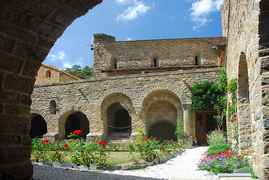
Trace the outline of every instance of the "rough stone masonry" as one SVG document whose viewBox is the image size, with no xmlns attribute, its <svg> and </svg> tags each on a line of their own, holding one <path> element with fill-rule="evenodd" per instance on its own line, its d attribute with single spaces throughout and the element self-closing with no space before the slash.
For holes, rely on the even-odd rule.
<svg viewBox="0 0 269 180">
<path fill-rule="evenodd" d="M 31 101 L 30 96 L 32 92 L 34 83 L 34 78 L 41 63 L 57 39 L 76 17 L 83 15 L 91 8 L 102 1 L 100 0 L 68 0 L 70 1 L 60 0 L 37 1 L 29 0 L 20 1 L 8 0 L 2 0 L 0 3 L 0 43 L 0 112 L 1 116 L 0 137 L 0 178 L 25 179 L 31 179 L 32 173 L 32 168 L 30 160 L 31 146 L 31 139 L 29 138 L 30 122 L 30 107 Z M 236 121 L 239 125 L 240 145 L 241 149 L 251 149 L 252 153 L 254 169 L 260 179 L 269 179 L 268 142 L 268 114 L 269 110 L 268 99 L 269 90 L 268 81 L 268 59 L 269 55 L 268 46 L 269 37 L 268 20 L 269 4 L 268 0 L 225 0 L 222 10 L 222 18 L 224 35 L 227 39 L 226 55 L 225 56 L 228 75 L 229 79 L 237 78 L 239 83 L 238 94 L 238 117 Z M 227 121 L 229 132 L 231 122 L 229 118 Z M 158 59 L 152 63 L 158 65 Z M 117 73 L 126 73 L 126 71 L 121 71 Z M 148 69 L 143 72 L 153 71 Z M 60 103 L 56 108 L 61 108 Z M 249 110 L 250 113 L 242 113 Z M 117 108 L 122 106 L 118 103 Z M 112 63 L 116 67 L 117 63 Z M 97 70 L 96 74 L 101 72 Z"/>
<path fill-rule="evenodd" d="M 92 47 L 94 51 L 94 67 L 95 77 L 90 80 L 78 81 L 60 84 L 39 86 L 35 87 L 32 96 L 32 113 L 37 114 L 43 117 L 47 126 L 47 134 L 45 135 L 54 139 L 61 138 L 65 138 L 71 130 L 81 129 L 85 132 L 88 139 L 99 137 L 106 137 L 112 139 L 127 139 L 134 135 L 138 129 L 143 129 L 146 134 L 161 138 L 172 139 L 175 133 L 174 131 L 178 120 L 184 123 L 185 132 L 195 139 L 195 116 L 191 109 L 191 95 L 190 88 L 193 83 L 200 82 L 204 80 L 215 80 L 219 71 L 219 66 L 223 59 L 225 44 L 225 38 L 220 37 L 210 38 L 173 39 L 153 40 L 125 41 L 116 41 L 114 37 L 103 34 L 96 34 L 94 37 L 94 43 Z M 55 102 L 54 105 L 57 111 L 51 111 L 51 102 Z"/>
</svg>

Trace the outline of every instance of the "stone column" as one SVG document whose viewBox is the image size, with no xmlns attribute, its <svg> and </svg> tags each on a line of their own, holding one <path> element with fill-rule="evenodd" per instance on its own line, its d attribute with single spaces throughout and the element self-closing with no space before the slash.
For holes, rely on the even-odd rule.
<svg viewBox="0 0 269 180">
<path fill-rule="evenodd" d="M 193 112 L 191 106 L 191 104 L 184 104 L 183 107 L 183 116 L 184 126 L 184 130 L 185 134 L 193 139 L 194 139 L 195 135 L 195 125 L 193 116 Z"/>
</svg>

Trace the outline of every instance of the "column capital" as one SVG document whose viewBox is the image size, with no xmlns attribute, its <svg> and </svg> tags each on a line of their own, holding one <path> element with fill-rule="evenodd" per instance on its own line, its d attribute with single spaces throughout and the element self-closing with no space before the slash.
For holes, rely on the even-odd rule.
<svg viewBox="0 0 269 180">
<path fill-rule="evenodd" d="M 189 110 L 190 109 L 192 104 L 190 103 L 185 103 L 182 105 L 184 110 Z"/>
</svg>

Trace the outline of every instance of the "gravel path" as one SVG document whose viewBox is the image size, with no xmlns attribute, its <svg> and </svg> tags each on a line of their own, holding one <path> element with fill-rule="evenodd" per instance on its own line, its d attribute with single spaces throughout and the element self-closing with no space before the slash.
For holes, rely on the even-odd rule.
<svg viewBox="0 0 269 180">
<path fill-rule="evenodd" d="M 198 168 L 198 164 L 202 156 L 206 151 L 208 147 L 195 147 L 197 148 L 188 149 L 183 153 L 163 164 L 158 165 L 139 170 L 125 170 L 109 171 L 108 173 L 124 175 L 129 175 L 143 177 L 149 177 L 162 179 L 177 180 L 214 180 L 217 178 L 205 171 L 200 171 Z"/>
</svg>

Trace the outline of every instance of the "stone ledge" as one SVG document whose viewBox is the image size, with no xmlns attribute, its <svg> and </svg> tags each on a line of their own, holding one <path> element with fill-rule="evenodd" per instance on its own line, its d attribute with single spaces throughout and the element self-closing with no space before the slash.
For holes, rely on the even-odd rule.
<svg viewBox="0 0 269 180">
<path fill-rule="evenodd" d="M 247 173 L 234 173 L 230 174 L 218 174 L 219 180 L 252 180 L 251 174 Z"/>
<path fill-rule="evenodd" d="M 166 72 L 160 73 L 142 74 L 128 75 L 120 76 L 116 76 L 101 78 L 93 78 L 85 80 L 81 80 L 62 83 L 56 83 L 44 85 L 35 85 L 34 88 L 39 88 L 57 86 L 64 86 L 74 84 L 79 84 L 95 82 L 100 82 L 116 80 L 125 79 L 133 79 L 149 77 L 166 77 L 170 75 L 175 75 L 188 74 L 203 73 L 203 75 L 207 73 L 215 73 L 219 72 L 221 66 L 218 67 L 210 68 L 209 68 L 197 71 L 188 70 L 180 71 Z"/>
</svg>

